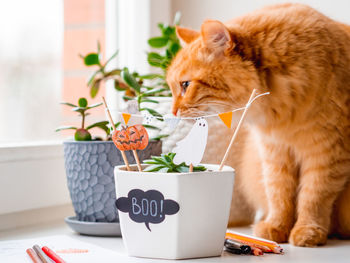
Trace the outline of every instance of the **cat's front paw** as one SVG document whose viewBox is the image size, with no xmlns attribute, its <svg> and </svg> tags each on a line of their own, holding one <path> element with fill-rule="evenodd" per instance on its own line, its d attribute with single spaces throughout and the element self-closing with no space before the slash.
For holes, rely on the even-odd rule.
<svg viewBox="0 0 350 263">
<path fill-rule="evenodd" d="M 280 243 L 287 242 L 289 237 L 290 229 L 289 227 L 276 226 L 267 221 L 261 221 L 254 226 L 254 235 L 258 236 L 259 237 L 275 241 Z"/>
<path fill-rule="evenodd" d="M 327 234 L 328 234 L 326 230 L 320 227 L 313 225 L 295 225 L 295 226 L 292 230 L 290 237 L 289 242 L 296 246 L 307 247 L 312 247 L 325 244 L 327 241 Z"/>
</svg>

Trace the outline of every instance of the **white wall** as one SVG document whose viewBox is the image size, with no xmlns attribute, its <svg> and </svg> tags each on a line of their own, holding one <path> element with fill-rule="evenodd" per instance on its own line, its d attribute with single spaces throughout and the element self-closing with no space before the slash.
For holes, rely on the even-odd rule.
<svg viewBox="0 0 350 263">
<path fill-rule="evenodd" d="M 198 30 L 202 22 L 206 19 L 216 19 L 224 22 L 236 17 L 264 6 L 278 3 L 293 2 L 297 2 L 307 4 L 313 7 L 334 19 L 350 24 L 350 0 L 302 0 L 296 1 L 291 0 L 287 1 L 283 0 L 172 0 L 172 10 L 173 14 L 179 10 L 182 12 L 182 17 L 181 24 Z"/>
</svg>

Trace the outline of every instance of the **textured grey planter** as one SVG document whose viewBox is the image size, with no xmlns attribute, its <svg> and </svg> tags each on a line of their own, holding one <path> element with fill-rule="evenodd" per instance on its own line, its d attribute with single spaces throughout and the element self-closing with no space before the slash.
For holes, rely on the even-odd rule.
<svg viewBox="0 0 350 263">
<path fill-rule="evenodd" d="M 115 193 L 114 172 L 114 166 L 120 165 L 124 164 L 120 151 L 115 147 L 112 141 L 65 141 L 64 146 L 65 167 L 67 178 L 67 183 L 75 212 L 79 221 L 102 222 L 119 222 L 117 211 L 115 207 L 115 203 L 116 197 Z M 151 155 L 161 155 L 162 141 L 151 141 L 146 149 L 138 152 L 141 161 L 150 158 Z M 136 163 L 132 154 L 130 151 L 125 153 L 130 163 Z"/>
</svg>

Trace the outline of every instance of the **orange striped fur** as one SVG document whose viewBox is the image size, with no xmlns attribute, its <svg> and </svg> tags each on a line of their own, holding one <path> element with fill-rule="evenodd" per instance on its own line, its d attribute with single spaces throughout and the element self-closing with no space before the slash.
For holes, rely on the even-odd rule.
<svg viewBox="0 0 350 263">
<path fill-rule="evenodd" d="M 270 95 L 256 101 L 249 110 L 246 123 L 246 131 L 241 134 L 242 144 L 239 155 L 230 165 L 236 168 L 237 174 L 230 220 L 230 225 L 248 224 L 253 222 L 256 211 L 262 209 L 264 216 L 254 227 L 254 233 L 258 236 L 280 242 L 289 241 L 296 246 L 313 246 L 325 244 L 329 234 L 350 238 L 350 27 L 335 21 L 307 6 L 298 4 L 283 4 L 267 7 L 223 24 L 214 20 L 208 20 L 203 23 L 200 32 L 184 28 L 177 28 L 177 33 L 185 45 L 175 58 L 168 69 L 167 80 L 173 94 L 173 112 L 182 116 L 197 116 L 206 113 L 218 113 L 232 110 L 245 104 L 253 88 L 261 93 L 269 91 Z"/>
</svg>

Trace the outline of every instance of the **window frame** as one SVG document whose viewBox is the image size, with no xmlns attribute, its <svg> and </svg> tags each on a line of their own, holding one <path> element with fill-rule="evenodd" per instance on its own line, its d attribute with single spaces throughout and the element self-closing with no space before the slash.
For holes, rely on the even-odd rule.
<svg viewBox="0 0 350 263">
<path fill-rule="evenodd" d="M 62 141 L 46 141 L 42 142 L 30 142 L 4 145 L 0 145 L 0 217 L 6 217 L 6 228 L 12 228 L 17 226 L 18 219 L 18 215 L 23 215 L 23 212 L 31 213 L 40 209 L 45 209 L 70 205 L 71 203 L 66 183 L 66 178 L 64 165 L 63 146 Z M 152 35 L 157 34 L 157 28 L 156 23 L 159 21 L 169 21 L 171 12 L 171 0 L 132 0 L 128 1 L 120 0 L 105 0 L 106 42 L 106 57 L 111 56 L 115 51 L 123 46 L 127 48 L 122 53 L 124 59 L 118 59 L 110 63 L 110 67 L 120 66 L 126 66 L 134 68 L 139 64 L 145 64 L 144 70 L 148 70 L 145 58 L 135 57 L 135 45 L 123 44 L 120 42 L 130 37 L 127 30 L 120 32 L 120 28 L 131 22 L 129 21 L 137 18 L 137 25 L 133 22 L 133 28 L 129 28 L 132 32 L 131 39 L 137 39 L 141 31 L 146 32 L 138 42 L 147 44 L 147 39 Z M 117 108 L 121 99 L 118 93 L 115 91 L 112 83 L 107 83 L 106 92 L 106 98 L 111 107 Z M 137 10 L 131 17 L 121 16 L 131 10 Z M 143 52 L 145 51 L 145 45 L 137 45 L 136 47 Z M 63 216 L 58 213 L 56 214 L 57 220 Z M 27 224 L 33 224 L 32 220 Z M 141 12 L 146 14 L 140 16 Z M 129 63 L 131 60 L 135 64 Z M 48 220 L 53 220 L 52 216 Z M 15 220 L 10 220 L 12 216 Z M 21 225 L 25 227 L 25 222 Z"/>
</svg>

